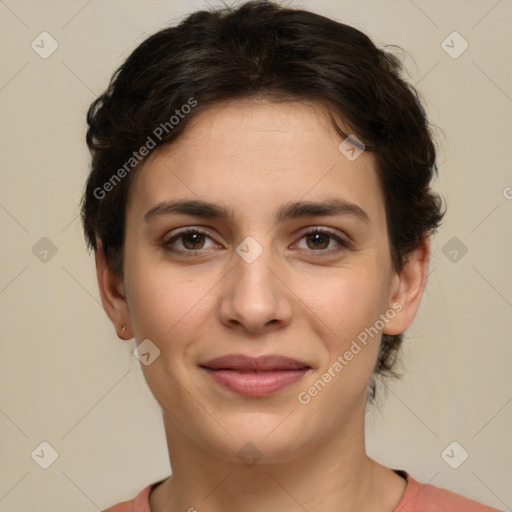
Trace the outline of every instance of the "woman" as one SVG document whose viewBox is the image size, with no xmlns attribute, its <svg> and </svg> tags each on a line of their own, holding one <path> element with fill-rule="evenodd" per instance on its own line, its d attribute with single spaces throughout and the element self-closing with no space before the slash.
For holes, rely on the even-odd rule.
<svg viewBox="0 0 512 512">
<path fill-rule="evenodd" d="M 494 509 L 431 485 L 421 485 L 405 471 L 388 468 L 366 456 L 363 424 L 367 402 L 374 400 L 377 376 L 393 375 L 393 365 L 404 334 L 417 312 L 427 280 L 430 236 L 442 221 L 441 200 L 429 187 L 435 172 L 435 150 L 426 116 L 414 89 L 402 80 L 399 60 L 379 49 L 361 31 L 306 11 L 280 7 L 270 2 L 249 2 L 237 8 L 194 13 L 177 26 L 156 33 L 141 44 L 115 74 L 107 91 L 90 106 L 87 139 L 93 160 L 81 211 L 87 242 L 95 250 L 98 281 L 103 304 L 121 339 L 135 339 L 146 382 L 162 409 L 173 476 L 145 487 L 134 500 L 113 506 L 107 511 L 336 511 L 363 510 L 367 512 L 490 511 Z"/>
</svg>

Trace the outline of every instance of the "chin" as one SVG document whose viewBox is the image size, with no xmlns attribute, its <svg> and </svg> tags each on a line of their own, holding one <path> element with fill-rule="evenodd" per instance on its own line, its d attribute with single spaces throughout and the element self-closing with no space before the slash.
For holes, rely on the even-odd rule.
<svg viewBox="0 0 512 512">
<path fill-rule="evenodd" d="M 209 438 L 202 441 L 209 445 L 208 450 L 220 458 L 232 462 L 238 462 L 249 467 L 255 464 L 274 464 L 286 462 L 296 457 L 302 452 L 307 451 L 307 447 L 311 442 L 305 425 L 299 426 L 296 422 L 296 416 L 292 414 L 286 418 L 289 411 L 285 414 L 251 413 L 239 414 L 231 418 L 223 417 L 222 424 L 227 431 L 216 429 L 220 436 L 211 437 L 211 430 Z M 312 437 L 315 433 L 310 433 Z"/>
</svg>

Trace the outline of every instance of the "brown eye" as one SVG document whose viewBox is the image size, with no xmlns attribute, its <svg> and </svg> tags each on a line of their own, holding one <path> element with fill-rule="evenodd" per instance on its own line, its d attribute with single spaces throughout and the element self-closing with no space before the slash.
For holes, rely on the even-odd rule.
<svg viewBox="0 0 512 512">
<path fill-rule="evenodd" d="M 205 236 L 201 233 L 191 232 L 193 233 L 188 233 L 184 235 L 181 235 L 182 241 L 183 246 L 191 250 L 197 249 L 201 249 L 204 244 L 203 236 Z M 203 242 L 201 244 L 201 239 Z"/>
<path fill-rule="evenodd" d="M 209 234 L 197 228 L 188 228 L 177 233 L 169 239 L 164 242 L 164 249 L 173 252 L 181 254 L 192 253 L 198 252 L 203 249 L 205 249 L 205 239 L 207 238 L 213 241 Z M 180 241 L 182 248 L 173 247 L 174 243 Z"/>
<path fill-rule="evenodd" d="M 306 249 L 315 252 L 330 254 L 349 248 L 349 243 L 337 235 L 332 232 L 317 228 L 304 234 L 301 238 L 306 240 Z M 334 241 L 339 245 L 329 249 L 329 245 Z"/>
<path fill-rule="evenodd" d="M 314 250 L 321 249 L 326 249 L 328 248 L 331 237 L 325 233 L 318 232 L 314 232 L 314 233 L 306 236 L 306 240 L 311 242 L 310 248 Z"/>
</svg>

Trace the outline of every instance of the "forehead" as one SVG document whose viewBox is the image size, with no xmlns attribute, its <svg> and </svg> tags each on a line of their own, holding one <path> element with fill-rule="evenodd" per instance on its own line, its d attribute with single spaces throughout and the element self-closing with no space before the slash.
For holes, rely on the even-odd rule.
<svg viewBox="0 0 512 512">
<path fill-rule="evenodd" d="M 226 205 L 241 220 L 265 214 L 274 216 L 284 203 L 299 201 L 318 201 L 338 197 L 361 207 L 375 224 L 384 214 L 384 202 L 374 166 L 374 156 L 365 151 L 352 161 L 338 148 L 343 139 L 333 128 L 327 112 L 321 105 L 296 101 L 272 102 L 265 100 L 238 100 L 216 105 L 196 114 L 180 137 L 174 143 L 155 152 L 137 173 L 132 183 L 129 198 L 129 210 L 143 216 L 151 208 L 161 202 L 179 198 L 201 199 Z"/>
</svg>

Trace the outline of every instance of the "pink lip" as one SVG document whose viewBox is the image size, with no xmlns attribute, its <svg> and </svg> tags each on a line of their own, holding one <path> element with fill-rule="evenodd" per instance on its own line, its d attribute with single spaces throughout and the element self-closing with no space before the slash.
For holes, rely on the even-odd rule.
<svg viewBox="0 0 512 512">
<path fill-rule="evenodd" d="M 233 370 L 213 370 L 205 367 L 205 369 L 215 381 L 230 390 L 244 396 L 255 397 L 266 396 L 274 393 L 290 385 L 300 379 L 308 370 L 307 368 L 300 370 L 275 370 L 263 372 L 257 371 L 253 372 Z"/>
<path fill-rule="evenodd" d="M 302 369 L 309 366 L 308 364 L 288 357 L 277 355 L 265 355 L 257 357 L 252 357 L 241 354 L 230 354 L 207 361 L 199 366 L 217 370 L 224 370 L 224 369 L 245 371 L 254 370 L 264 371 L 277 370 L 295 370 Z"/>
<path fill-rule="evenodd" d="M 245 396 L 256 397 L 265 396 L 275 393 L 299 380 L 311 367 L 305 363 L 284 356 L 268 355 L 255 358 L 239 354 L 230 354 L 209 361 L 200 365 L 217 383 L 232 391 Z"/>
</svg>

